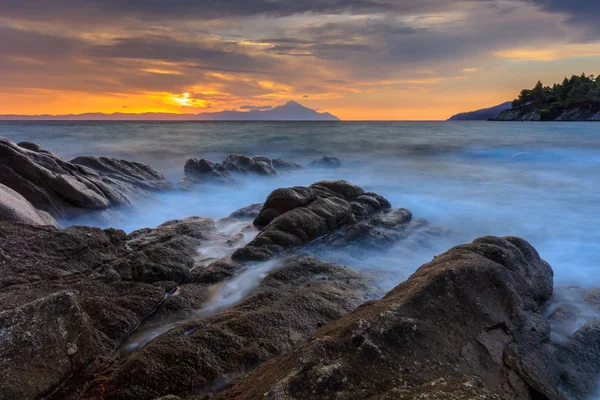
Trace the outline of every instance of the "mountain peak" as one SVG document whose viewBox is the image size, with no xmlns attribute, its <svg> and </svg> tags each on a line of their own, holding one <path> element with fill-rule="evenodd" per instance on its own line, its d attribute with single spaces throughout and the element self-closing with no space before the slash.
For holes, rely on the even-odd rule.
<svg viewBox="0 0 600 400">
<path fill-rule="evenodd" d="M 288 108 L 293 108 L 291 107 L 297 108 L 308 109 L 308 108 L 297 102 L 292 100 L 291 99 L 283 105 L 275 108 L 283 107 Z"/>
</svg>

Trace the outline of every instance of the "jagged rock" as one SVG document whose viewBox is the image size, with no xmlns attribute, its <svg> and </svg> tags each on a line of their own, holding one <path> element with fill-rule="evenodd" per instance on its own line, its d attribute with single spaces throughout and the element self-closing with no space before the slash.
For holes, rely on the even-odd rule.
<svg viewBox="0 0 600 400">
<path fill-rule="evenodd" d="M 235 181 L 235 175 L 246 175 L 251 174 L 261 176 L 277 176 L 278 172 L 285 172 L 304 169 L 302 165 L 278 158 L 279 159 L 273 159 L 263 156 L 257 156 L 253 157 L 236 154 L 230 154 L 220 163 L 216 163 L 203 159 L 196 159 L 194 158 L 187 160 L 184 169 L 184 176 L 179 184 L 181 189 L 188 190 L 192 188 L 194 184 L 205 183 L 231 183 Z"/>
<path fill-rule="evenodd" d="M 298 343 L 325 324 L 343 315 L 377 293 L 376 289 L 359 273 L 340 266 L 305 257 L 290 262 L 285 266 L 268 274 L 250 296 L 226 311 L 206 318 L 198 317 L 162 335 L 138 352 L 130 356 L 107 381 L 102 381 L 91 387 L 83 398 L 93 398 L 100 395 L 107 399 L 130 399 L 158 397 L 162 395 L 173 394 L 181 396 L 218 391 L 254 368 L 261 362 L 290 350 Z"/>
<path fill-rule="evenodd" d="M 57 156 L 32 143 L 25 142 L 20 146 L 5 138 L 0 138 L 0 182 L 19 193 L 37 208 L 58 217 L 66 217 L 79 214 L 85 210 L 97 210 L 115 206 L 131 206 L 134 201 L 148 197 L 149 190 L 164 190 L 170 188 L 167 180 L 159 173 L 147 166 L 141 164 L 106 158 L 82 157 L 73 161 L 89 165 L 89 167 L 63 161 Z"/>
<path fill-rule="evenodd" d="M 35 225 L 48 225 L 58 227 L 58 224 L 54 218 L 48 213 L 37 209 L 21 195 L 13 190 L 1 184 L 0 185 L 0 221 L 12 221 Z"/>
<path fill-rule="evenodd" d="M 251 173 L 263 176 L 275 176 L 278 174 L 272 164 L 272 160 L 266 157 L 261 156 L 253 157 L 246 156 L 235 154 L 231 154 L 225 158 L 222 162 L 223 165 L 234 165 L 241 170 Z"/>
<path fill-rule="evenodd" d="M 127 247 L 125 232 L 83 227 L 72 227 L 62 230 L 47 226 L 41 227 L 0 221 L 0 332 L 0 398 L 32 399 L 42 397 L 90 362 L 92 358 L 109 355 L 132 330 L 165 299 L 165 286 L 122 280 L 112 264 L 133 251 Z"/>
<path fill-rule="evenodd" d="M 255 239 L 246 246 L 233 252 L 233 258 L 240 260 L 265 260 L 286 249 L 302 245 L 341 228 L 347 225 L 353 224 L 377 213 L 389 211 L 391 206 L 385 198 L 373 193 L 365 193 L 361 188 L 344 181 L 320 181 L 308 187 L 298 187 L 283 189 L 277 189 L 270 194 L 254 223 L 257 228 L 261 230 Z"/>
<path fill-rule="evenodd" d="M 337 168 L 341 167 L 341 162 L 338 158 L 329 156 L 324 156 L 321 158 L 313 161 L 309 163 L 309 167 L 312 168 Z"/>
<path fill-rule="evenodd" d="M 233 218 L 241 220 L 254 220 L 259 214 L 262 208 L 264 203 L 256 203 L 251 205 L 247 206 L 235 211 L 229 215 L 229 218 Z"/>
<path fill-rule="evenodd" d="M 70 161 L 71 163 L 87 167 L 95 171 L 103 177 L 108 177 L 115 180 L 124 182 L 148 191 L 162 191 L 171 189 L 171 186 L 165 176 L 151 167 L 141 163 L 104 157 L 80 156 Z"/>
<path fill-rule="evenodd" d="M 465 399 L 477 394 L 486 398 L 523 399 L 540 398 L 536 393 L 549 399 L 563 399 L 555 386 L 545 386 L 545 380 L 554 366 L 542 363 L 528 363 L 534 368 L 527 373 L 520 363 L 528 361 L 528 356 L 549 343 L 550 327 L 538 311 L 552 294 L 552 269 L 526 241 L 516 238 L 483 237 L 470 244 L 456 247 L 419 268 L 411 277 L 378 301 L 366 303 L 350 314 L 326 326 L 293 351 L 263 364 L 243 381 L 221 394 L 219 399 L 278 399 L 282 398 L 311 399 L 358 399 L 413 398 L 418 395 L 428 398 L 448 398 Z M 474 379 L 479 382 L 474 387 L 469 383 Z"/>
<path fill-rule="evenodd" d="M 217 164 L 211 163 L 210 161 L 203 159 L 188 159 L 184 167 L 184 177 L 181 183 L 194 183 L 211 182 L 226 183 L 231 181 L 231 176 L 230 171 Z"/>
<path fill-rule="evenodd" d="M 506 110 L 502 112 L 496 117 L 491 119 L 494 121 L 540 121 L 544 120 L 557 121 L 600 121 L 600 109 L 592 104 L 591 106 L 587 107 L 575 106 L 560 110 L 559 112 L 549 116 L 544 113 L 542 109 L 534 105 Z"/>
<path fill-rule="evenodd" d="M 197 217 L 190 217 L 185 219 L 168 221 L 154 229 L 144 229 L 132 232 L 128 237 L 128 245 L 135 251 L 121 259 L 115 264 L 115 269 L 123 279 L 152 283 L 162 281 L 184 282 L 194 264 L 198 248 L 203 241 L 214 239 L 218 233 L 213 220 Z"/>
</svg>

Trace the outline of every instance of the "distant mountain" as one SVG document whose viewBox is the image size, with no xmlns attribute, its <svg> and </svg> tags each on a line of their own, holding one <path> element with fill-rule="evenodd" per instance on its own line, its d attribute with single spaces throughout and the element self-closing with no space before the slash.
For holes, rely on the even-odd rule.
<svg viewBox="0 0 600 400">
<path fill-rule="evenodd" d="M 494 118 L 498 116 L 503 111 L 511 109 L 513 103 L 509 101 L 493 107 L 478 110 L 469 112 L 465 112 L 457 114 L 448 119 L 448 121 L 467 121 L 486 120 Z"/>
<path fill-rule="evenodd" d="M 0 120 L 54 120 L 58 121 L 62 120 L 73 121 L 95 120 L 108 121 L 141 121 L 146 120 L 169 121 L 339 121 L 339 118 L 327 112 L 321 113 L 293 101 L 290 101 L 285 104 L 271 109 L 265 110 L 238 111 L 234 110 L 211 113 L 189 114 L 154 113 L 142 113 L 138 114 L 128 113 L 114 113 L 110 114 L 98 113 L 71 114 L 65 115 L 0 115 Z"/>
<path fill-rule="evenodd" d="M 269 110 L 254 110 L 245 112 L 235 111 L 227 111 L 212 113 L 202 113 L 196 117 L 201 120 L 232 121 L 246 121 L 250 120 L 265 121 L 304 121 L 308 120 L 317 121 L 338 121 L 339 118 L 327 112 L 321 113 L 293 101 L 290 101 L 285 104 Z"/>
</svg>

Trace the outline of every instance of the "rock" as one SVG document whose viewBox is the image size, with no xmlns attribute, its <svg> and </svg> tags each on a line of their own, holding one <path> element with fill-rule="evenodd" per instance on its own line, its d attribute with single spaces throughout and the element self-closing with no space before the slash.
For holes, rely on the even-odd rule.
<svg viewBox="0 0 600 400">
<path fill-rule="evenodd" d="M 338 158 L 334 157 L 327 156 L 323 156 L 322 158 L 310 162 L 308 166 L 311 168 L 337 168 L 341 167 L 341 162 Z"/>
<path fill-rule="evenodd" d="M 54 218 L 49 214 L 43 211 L 36 209 L 33 205 L 17 192 L 1 184 L 0 185 L 0 221 L 12 221 L 35 225 L 48 225 L 58 227 L 58 224 Z"/>
<path fill-rule="evenodd" d="M 172 394 L 184 397 L 193 394 L 206 394 L 223 389 L 265 360 L 288 351 L 323 325 L 340 317 L 377 293 L 375 288 L 358 273 L 337 265 L 305 257 L 294 260 L 267 275 L 251 295 L 226 311 L 204 318 L 198 317 L 164 334 L 117 366 L 115 373 L 107 380 L 97 382 L 102 388 L 102 398 L 128 399 L 151 398 Z M 94 384 L 83 398 L 90 398 L 98 390 Z"/>
<path fill-rule="evenodd" d="M 469 399 L 476 395 L 496 399 L 531 399 L 535 392 L 550 399 L 561 399 L 556 387 L 546 387 L 540 376 L 546 376 L 546 364 L 534 364 L 540 374 L 526 374 L 517 364 L 531 353 L 548 343 L 550 328 L 538 311 L 552 294 L 552 269 L 526 241 L 516 238 L 483 237 L 470 244 L 456 247 L 419 268 L 409 279 L 392 290 L 379 301 L 367 302 L 353 312 L 327 325 L 291 352 L 263 364 L 239 383 L 219 395 L 219 399 L 289 398 L 304 399 L 343 399 L 428 398 L 442 398 Z"/>
<path fill-rule="evenodd" d="M 225 158 L 222 162 L 223 165 L 234 165 L 243 171 L 263 176 L 276 176 L 277 172 L 273 166 L 270 158 L 259 156 L 251 157 L 235 154 L 231 154 Z"/>
<path fill-rule="evenodd" d="M 300 170 L 306 168 L 302 165 L 295 163 L 279 158 L 275 159 L 271 159 L 271 163 L 276 170 L 276 171 L 281 172 Z"/>
<path fill-rule="evenodd" d="M 81 306 L 76 293 L 63 290 L 33 301 L 16 308 L 0 313 L 0 364 L 0 399 L 32 399 L 39 398 L 47 394 L 64 380 L 90 362 L 95 355 L 109 350 L 106 339 L 100 335 Z"/>
<path fill-rule="evenodd" d="M 345 181 L 320 181 L 308 187 L 298 187 L 276 190 L 270 194 L 254 223 L 257 228 L 261 230 L 257 237 L 246 246 L 233 252 L 233 258 L 239 260 L 267 260 L 283 250 L 303 245 L 320 237 L 373 215 L 389 211 L 390 205 L 386 199 L 373 193 L 366 193 L 360 188 Z"/>
<path fill-rule="evenodd" d="M 182 182 L 196 183 L 209 182 L 226 183 L 231 181 L 231 176 L 230 172 L 224 169 L 220 170 L 219 165 L 210 162 L 204 159 L 200 159 L 200 160 L 192 158 L 187 161 L 184 167 L 184 177 Z"/>
<path fill-rule="evenodd" d="M 600 288 L 591 288 L 593 289 L 588 289 L 585 294 L 585 301 L 592 305 L 600 305 Z"/>
<path fill-rule="evenodd" d="M 224 257 L 226 258 L 219 259 L 211 263 L 205 267 L 198 267 L 193 269 L 186 279 L 186 283 L 212 284 L 224 281 L 229 278 L 233 277 L 237 273 L 244 268 L 243 264 L 234 261 L 229 257 Z"/>
<path fill-rule="evenodd" d="M 229 237 L 221 235 L 212 220 L 192 217 L 169 221 L 154 229 L 143 229 L 127 235 L 120 230 L 83 227 L 71 227 L 61 230 L 48 226 L 36 226 L 10 222 L 0 222 L 0 376 L 0 398 L 40 398 L 54 392 L 49 398 L 66 399 L 72 385 L 83 392 L 94 376 L 111 363 L 116 350 L 141 326 L 164 323 L 167 319 L 199 308 L 209 297 L 209 285 L 231 276 L 244 267 L 232 262 L 231 271 L 225 261 L 214 263 L 216 267 L 194 277 L 189 273 L 197 264 L 198 248 L 220 241 L 226 248 Z M 235 225 L 246 225 L 236 220 Z"/>
<path fill-rule="evenodd" d="M 229 218 L 233 218 L 241 220 L 254 220 L 259 214 L 262 208 L 264 203 L 256 203 L 251 205 L 250 205 L 235 211 L 229 215 Z"/>
<path fill-rule="evenodd" d="M 194 265 L 197 254 L 197 250 L 201 243 L 215 238 L 218 233 L 213 220 L 197 217 L 190 217 L 184 219 L 168 221 L 154 229 L 144 229 L 132 232 L 128 237 L 128 245 L 135 251 L 116 262 L 114 267 L 123 280 L 131 280 L 150 283 L 165 281 L 184 282 Z"/>
<path fill-rule="evenodd" d="M 124 182 L 136 187 L 152 192 L 157 191 L 163 191 L 171 189 L 171 185 L 164 175 L 151 167 L 141 163 L 104 157 L 80 156 L 70 161 L 71 163 L 87 167 L 95 171 L 103 177 L 108 177 L 115 180 Z"/>
<path fill-rule="evenodd" d="M 594 392 L 600 373 L 600 320 L 593 320 L 585 324 L 574 333 L 572 337 L 560 346 L 557 361 L 562 362 L 561 375 L 561 388 L 568 398 L 579 399 L 586 399 L 590 394 Z"/>
<path fill-rule="evenodd" d="M 75 159 L 73 163 L 65 162 L 55 155 L 34 144 L 25 142 L 20 146 L 5 138 L 0 138 L 0 183 L 16 191 L 40 210 L 48 212 L 56 217 L 66 217 L 75 216 L 87 210 L 100 210 L 115 206 L 131 206 L 136 200 L 146 198 L 151 191 L 169 189 L 169 184 L 161 174 L 142 164 L 106 158 L 82 157 Z M 89 166 L 77 165 L 81 163 Z"/>
<path fill-rule="evenodd" d="M 230 154 L 220 163 L 216 163 L 203 159 L 198 160 L 194 158 L 187 160 L 184 169 L 184 176 L 179 183 L 180 188 L 184 190 L 190 190 L 195 184 L 206 183 L 232 183 L 241 176 L 251 175 L 266 176 L 277 176 L 278 172 L 286 172 L 304 169 L 302 165 L 278 158 L 274 159 L 264 156 L 257 156 L 253 157 L 236 154 Z"/>
<path fill-rule="evenodd" d="M 573 121 L 600 121 L 600 110 L 593 104 L 589 106 L 574 106 L 556 111 L 551 115 L 547 115 L 548 110 L 544 110 L 534 105 L 517 108 L 513 108 L 502 112 L 496 117 L 491 119 L 494 121 Z"/>
<path fill-rule="evenodd" d="M 62 230 L 47 226 L 40 227 L 0 221 L 0 339 L 0 398 L 41 398 L 99 357 L 108 357 L 117 347 L 165 298 L 165 287 L 123 280 L 114 269 L 114 264 L 133 251 L 126 245 L 126 234 L 121 231 L 82 227 L 72 227 Z"/>
</svg>

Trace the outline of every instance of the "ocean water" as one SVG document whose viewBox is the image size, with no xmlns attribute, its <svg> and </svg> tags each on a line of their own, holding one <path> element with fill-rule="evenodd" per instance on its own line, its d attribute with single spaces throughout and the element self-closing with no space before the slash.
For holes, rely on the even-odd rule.
<svg viewBox="0 0 600 400">
<path fill-rule="evenodd" d="M 221 161 L 229 153 L 280 157 L 303 164 L 325 155 L 338 156 L 344 165 L 338 170 L 311 170 L 283 175 L 277 178 L 255 178 L 231 187 L 203 186 L 192 192 L 175 191 L 158 195 L 138 205 L 134 211 L 115 212 L 104 218 L 88 218 L 75 221 L 61 221 L 63 225 L 80 224 L 119 228 L 129 231 L 144 227 L 152 227 L 170 219 L 195 215 L 213 218 L 225 217 L 238 208 L 263 201 L 274 188 L 309 184 L 322 179 L 344 179 L 387 197 L 394 207 L 405 207 L 434 225 L 450 229 L 450 234 L 424 247 L 405 241 L 386 251 L 368 252 L 358 257 L 332 253 L 324 256 L 359 269 L 375 269 L 392 273 L 389 288 L 407 278 L 418 266 L 454 245 L 467 242 L 484 235 L 518 235 L 531 242 L 554 269 L 556 285 L 600 286 L 600 124 L 586 123 L 400 122 L 234 122 L 47 122 L 0 122 L 0 135 L 15 141 L 34 141 L 67 160 L 80 155 L 112 156 L 146 163 L 163 172 L 175 183 L 182 177 L 185 160 L 192 157 Z"/>
</svg>

